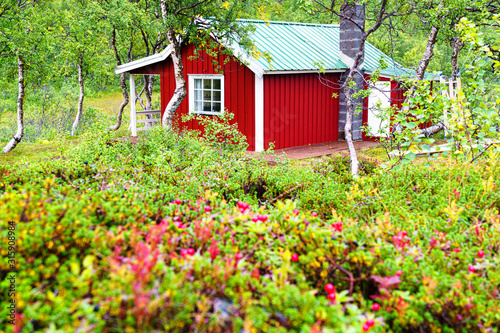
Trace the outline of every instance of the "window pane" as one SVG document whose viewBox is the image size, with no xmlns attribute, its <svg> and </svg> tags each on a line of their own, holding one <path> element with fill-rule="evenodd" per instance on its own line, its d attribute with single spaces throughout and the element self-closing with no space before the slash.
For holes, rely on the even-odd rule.
<svg viewBox="0 0 500 333">
<path fill-rule="evenodd" d="M 213 105 L 213 111 L 216 112 L 220 112 L 221 110 L 221 103 L 214 102 Z"/>
<path fill-rule="evenodd" d="M 201 101 L 203 99 L 202 90 L 195 90 L 194 100 L 197 101 Z"/>
<path fill-rule="evenodd" d="M 200 79 L 195 79 L 194 82 L 195 89 L 201 89 L 202 87 L 202 81 L 204 80 Z"/>
<path fill-rule="evenodd" d="M 210 79 L 204 79 L 203 82 L 204 80 L 203 88 L 206 89 L 211 89 L 212 87 L 212 80 Z"/>
<path fill-rule="evenodd" d="M 219 102 L 221 101 L 221 92 L 219 91 L 214 91 L 213 94 L 213 100 Z"/>
<path fill-rule="evenodd" d="M 210 91 L 204 91 L 203 94 L 204 98 L 202 99 L 205 101 L 211 101 L 212 99 L 212 92 Z"/>
<path fill-rule="evenodd" d="M 211 106 L 211 102 L 204 102 L 203 111 L 210 111 L 208 112 L 212 111 Z"/>
<path fill-rule="evenodd" d="M 200 100 L 199 102 L 195 102 L 194 105 L 195 110 L 193 111 L 201 111 L 203 106 L 203 104 Z"/>
<path fill-rule="evenodd" d="M 219 79 L 214 79 L 213 82 L 214 87 L 212 88 L 220 90 L 221 88 L 221 80 Z"/>
</svg>

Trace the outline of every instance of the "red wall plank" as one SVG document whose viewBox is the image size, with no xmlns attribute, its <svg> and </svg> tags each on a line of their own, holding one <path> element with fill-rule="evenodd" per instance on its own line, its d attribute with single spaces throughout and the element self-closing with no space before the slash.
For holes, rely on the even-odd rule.
<svg viewBox="0 0 500 333">
<path fill-rule="evenodd" d="M 265 149 L 269 147 L 270 142 L 274 142 L 278 149 L 338 140 L 338 125 L 339 103 L 338 98 L 332 98 L 333 93 L 338 94 L 338 89 L 335 85 L 338 81 L 338 74 L 324 74 L 325 79 L 331 81 L 328 86 L 321 84 L 317 74 L 281 74 L 264 76 L 264 139 Z"/>
<path fill-rule="evenodd" d="M 222 65 L 227 57 L 225 54 L 218 57 L 219 63 L 223 68 L 223 73 L 225 76 L 225 108 L 235 115 L 231 123 L 237 123 L 240 130 L 247 138 L 248 150 L 255 150 L 255 77 L 252 71 L 232 57 L 226 65 Z M 184 67 L 184 75 L 188 85 L 187 89 L 189 94 L 188 74 L 217 74 L 212 64 L 213 58 L 209 56 L 203 51 L 200 52 L 200 57 L 192 60 L 188 58 L 194 55 L 194 45 L 186 45 L 181 52 L 182 60 Z M 161 63 L 161 95 L 162 115 L 175 89 L 175 81 L 172 60 L 169 58 Z M 191 121 L 181 124 L 180 120 L 182 115 L 188 114 L 189 102 L 189 96 L 187 96 L 180 105 L 175 117 L 175 122 L 183 128 L 194 130 L 202 130 L 202 127 L 195 121 Z"/>
</svg>

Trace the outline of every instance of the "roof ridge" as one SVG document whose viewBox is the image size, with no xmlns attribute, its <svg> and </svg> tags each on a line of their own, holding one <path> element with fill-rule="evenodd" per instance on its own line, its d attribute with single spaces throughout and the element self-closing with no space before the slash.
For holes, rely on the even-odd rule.
<svg viewBox="0 0 500 333">
<path fill-rule="evenodd" d="M 237 21 L 243 22 L 260 23 L 264 23 L 264 24 L 268 23 L 272 24 L 291 25 L 314 26 L 329 27 L 339 27 L 339 24 L 331 24 L 311 23 L 294 22 L 290 21 L 267 21 L 255 19 L 238 19 Z"/>
</svg>

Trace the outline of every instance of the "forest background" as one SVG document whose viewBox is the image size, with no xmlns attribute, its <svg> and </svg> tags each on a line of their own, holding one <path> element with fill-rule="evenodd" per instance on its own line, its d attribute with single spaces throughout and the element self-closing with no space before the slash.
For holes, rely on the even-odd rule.
<svg viewBox="0 0 500 333">
<path fill-rule="evenodd" d="M 167 35 L 162 32 L 163 22 L 159 1 L 101 1 L 79 0 L 19 1 L 2 0 L 0 16 L 0 72 L 4 74 L 0 78 L 0 143 L 7 143 L 16 131 L 16 106 L 18 99 L 19 56 L 23 58 L 25 93 L 24 101 L 25 127 L 22 142 L 41 143 L 85 132 L 119 127 L 117 120 L 118 114 L 124 111 L 122 88 L 119 75 L 114 75 L 114 68 L 118 65 L 160 52 L 168 45 Z M 426 71 L 448 76 L 475 63 L 479 57 L 485 58 L 486 66 L 491 66 L 500 54 L 491 47 L 491 56 L 478 55 L 477 49 L 490 41 L 495 45 L 496 30 L 494 16 L 496 5 L 494 1 L 479 1 L 470 6 L 460 1 L 435 2 L 427 1 L 419 6 L 417 11 L 392 17 L 383 23 L 379 29 L 369 36 L 368 41 L 407 68 L 417 68 L 427 47 L 429 33 L 436 20 L 442 24 Z M 237 10 L 233 17 L 243 18 L 314 23 L 338 23 L 338 17 L 324 7 L 331 1 L 281 0 L 240 1 L 230 10 Z M 138 89 L 142 106 L 149 109 L 159 107 L 159 98 L 152 97 L 159 91 L 159 83 L 151 76 L 143 79 Z M 482 35 L 481 45 L 460 42 L 457 26 L 461 17 L 468 17 Z M 367 1 L 367 26 L 375 15 L 378 1 Z M 221 11 L 230 7 L 230 1 L 220 1 Z M 486 71 L 483 76 L 498 82 Z M 126 120 L 128 112 L 124 112 Z"/>
</svg>

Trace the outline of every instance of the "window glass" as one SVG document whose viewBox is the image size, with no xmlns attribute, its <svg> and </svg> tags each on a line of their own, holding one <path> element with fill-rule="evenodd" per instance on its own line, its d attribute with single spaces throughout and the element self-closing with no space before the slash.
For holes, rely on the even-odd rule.
<svg viewBox="0 0 500 333">
<path fill-rule="evenodd" d="M 202 99 L 205 101 L 211 101 L 212 99 L 212 92 L 209 90 L 205 90 L 203 93 L 204 98 Z"/>
<path fill-rule="evenodd" d="M 204 80 L 203 87 L 205 89 L 211 89 L 212 87 L 212 80 L 210 79 L 204 79 L 203 82 Z"/>
<path fill-rule="evenodd" d="M 195 94 L 194 99 L 195 101 L 199 101 L 202 100 L 202 90 L 195 90 Z"/>
<path fill-rule="evenodd" d="M 203 111 L 206 111 L 211 112 L 212 110 L 212 103 L 210 102 L 204 102 Z"/>
<path fill-rule="evenodd" d="M 202 111 L 203 105 L 204 104 L 200 101 L 195 101 L 195 103 L 194 107 L 195 111 Z"/>
<path fill-rule="evenodd" d="M 219 91 L 214 91 L 213 94 L 213 100 L 219 102 L 221 101 L 221 92 Z"/>
<path fill-rule="evenodd" d="M 222 79 L 216 77 L 212 78 L 194 78 L 193 83 L 193 88 L 190 88 L 193 95 L 192 101 L 193 103 L 192 107 L 194 112 L 203 112 L 216 113 L 221 112 L 223 108 L 222 93 Z"/>
</svg>

